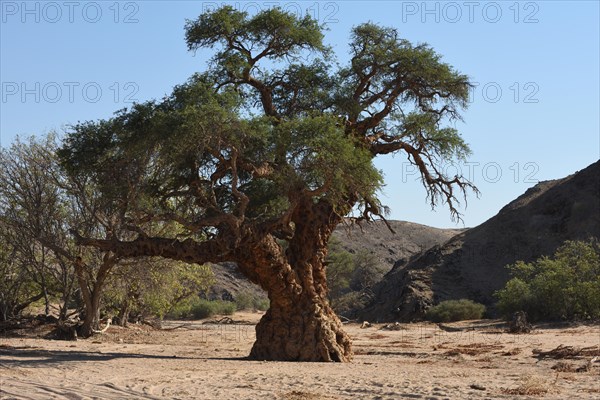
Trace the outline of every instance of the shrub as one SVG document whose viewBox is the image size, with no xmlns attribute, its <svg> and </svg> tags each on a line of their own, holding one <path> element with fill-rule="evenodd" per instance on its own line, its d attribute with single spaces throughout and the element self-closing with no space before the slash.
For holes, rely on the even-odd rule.
<svg viewBox="0 0 600 400">
<path fill-rule="evenodd" d="M 350 284 L 350 288 L 355 291 L 361 291 L 370 288 L 380 281 L 384 274 L 385 270 L 379 263 L 375 255 L 364 250 L 357 253 L 354 257 L 354 267 Z"/>
<path fill-rule="evenodd" d="M 266 296 L 262 296 L 251 292 L 239 292 L 235 297 L 235 303 L 237 307 L 237 310 L 250 310 L 248 309 L 266 311 L 269 307 L 269 300 Z"/>
<path fill-rule="evenodd" d="M 210 301 L 201 299 L 193 305 L 191 310 L 192 316 L 196 319 L 200 319 L 209 317 L 216 314 L 225 315 L 229 315 L 233 314 L 236 310 L 236 304 L 233 302 L 218 300 Z"/>
<path fill-rule="evenodd" d="M 255 302 L 254 306 L 256 310 L 265 311 L 269 309 L 270 305 L 270 300 L 267 298 L 260 298 Z"/>
<path fill-rule="evenodd" d="M 482 318 L 486 310 L 485 306 L 467 299 L 462 299 L 458 300 L 452 300 L 444 301 L 429 309 L 426 314 L 426 319 L 435 322 L 449 322 Z"/>
<path fill-rule="evenodd" d="M 122 324 L 131 316 L 145 318 L 150 316 L 162 319 L 165 315 L 178 314 L 180 318 L 190 313 L 190 304 L 198 297 L 197 293 L 206 292 L 214 282 L 214 275 L 209 265 L 190 264 L 157 258 L 149 258 L 130 263 L 115 271 L 107 282 L 103 297 L 104 308 L 110 312 L 118 314 Z"/>
<path fill-rule="evenodd" d="M 350 284 L 356 267 L 354 255 L 343 249 L 339 240 L 333 237 L 329 245 L 329 250 L 326 262 L 327 264 L 326 270 L 327 282 L 329 290 L 329 297 L 332 301 L 349 292 L 350 290 Z"/>
<path fill-rule="evenodd" d="M 552 258 L 543 257 L 531 263 L 519 261 L 513 265 L 507 266 L 512 276 L 504 288 L 496 292 L 498 309 L 507 317 L 518 311 L 525 311 L 531 320 L 554 320 L 593 319 L 600 318 L 600 247 L 597 240 L 592 239 L 586 242 L 580 241 L 567 241 L 557 250 Z"/>
<path fill-rule="evenodd" d="M 180 304 L 173 308 L 167 315 L 168 318 L 175 319 L 203 319 L 217 314 L 224 315 L 232 315 L 236 310 L 236 304 L 233 302 L 218 300 L 211 301 L 200 298 L 196 296 L 188 301 Z"/>
</svg>

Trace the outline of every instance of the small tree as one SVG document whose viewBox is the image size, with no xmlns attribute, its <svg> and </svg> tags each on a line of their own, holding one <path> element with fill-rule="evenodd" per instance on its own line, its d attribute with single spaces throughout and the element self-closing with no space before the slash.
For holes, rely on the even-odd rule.
<svg viewBox="0 0 600 400">
<path fill-rule="evenodd" d="M 562 246 L 558 248 L 553 257 L 543 257 L 531 263 L 520 261 L 512 265 L 507 266 L 512 276 L 504 288 L 496 292 L 499 310 L 508 316 L 517 311 L 525 311 L 532 320 L 548 319 L 552 320 L 561 319 L 595 319 L 600 318 L 600 246 L 595 238 L 588 241 L 566 241 Z"/>
<path fill-rule="evenodd" d="M 369 289 L 383 277 L 384 269 L 379 264 L 374 255 L 365 250 L 362 250 L 355 254 L 353 254 L 343 249 L 338 239 L 333 236 L 329 244 L 327 261 L 326 262 L 327 281 L 329 290 L 329 299 L 333 308 L 339 315 L 350 316 L 356 311 L 362 308 L 368 301 L 370 297 Z"/>
<path fill-rule="evenodd" d="M 326 262 L 327 282 L 329 290 L 329 298 L 333 300 L 338 298 L 349 291 L 352 278 L 356 266 L 354 256 L 350 253 L 342 248 L 340 242 L 334 237 L 330 240 Z"/>
<path fill-rule="evenodd" d="M 214 282 L 214 275 L 210 267 L 205 265 L 187 264 L 159 258 L 148 259 L 140 258 L 123 264 L 110 276 L 104 296 L 107 308 L 111 308 L 116 313 L 120 326 L 126 326 L 131 316 L 142 318 L 153 316 L 161 319 L 174 308 L 181 303 L 202 292 L 206 292 Z"/>
<path fill-rule="evenodd" d="M 30 274 L 30 270 L 23 267 L 21 260 L 17 254 L 17 250 L 11 240 L 10 229 L 0 221 L 0 321 L 5 321 L 12 318 L 19 318 L 21 314 L 28 306 L 44 297 L 44 291 Z"/>
<path fill-rule="evenodd" d="M 77 227 L 83 232 L 108 238 L 119 234 L 119 208 L 104 202 L 90 182 L 66 176 L 56 157 L 56 137 L 52 134 L 40 140 L 32 138 L 26 143 L 18 139 L 8 148 L 0 151 L 0 219 L 12 233 L 10 241 L 14 246 L 21 260 L 21 268 L 30 271 L 28 275 L 32 281 L 38 285 L 47 305 L 51 294 L 58 295 L 62 301 L 60 315 L 63 320 L 74 289 L 74 282 L 77 282 L 84 307 L 82 311 L 83 323 L 79 330 L 81 336 L 88 337 L 98 328 L 101 296 L 107 277 L 119 260 L 114 253 L 90 248 L 83 250 L 76 245 L 69 231 L 70 227 Z"/>
<path fill-rule="evenodd" d="M 72 263 L 58 249 L 64 250 L 67 243 L 71 243 L 71 249 L 75 247 L 67 232 L 66 217 L 68 212 L 57 184 L 57 164 L 52 151 L 55 146 L 54 137 L 51 135 L 40 141 L 32 139 L 28 142 L 21 142 L 18 138 L 10 148 L 0 150 L 0 224 L 2 224 L 2 240 L 11 253 L 11 265 L 19 270 L 17 275 L 29 282 L 29 286 L 33 285 L 44 300 L 47 315 L 50 311 L 50 302 L 59 302 L 59 318 L 66 319 L 67 307 L 74 292 L 75 282 Z"/>
<path fill-rule="evenodd" d="M 354 265 L 355 265 L 350 286 L 353 291 L 363 291 L 368 289 L 380 281 L 384 273 L 384 268 L 379 263 L 375 255 L 366 250 L 360 250 L 354 257 Z"/>
</svg>

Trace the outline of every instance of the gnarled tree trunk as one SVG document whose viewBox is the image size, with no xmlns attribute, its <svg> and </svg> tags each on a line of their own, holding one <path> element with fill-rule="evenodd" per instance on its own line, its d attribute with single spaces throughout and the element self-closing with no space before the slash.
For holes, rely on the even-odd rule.
<svg viewBox="0 0 600 400">
<path fill-rule="evenodd" d="M 251 358 L 264 360 L 307 361 L 325 361 L 348 362 L 352 357 L 351 340 L 342 328 L 341 322 L 330 306 L 327 297 L 327 287 L 324 263 L 327 251 L 327 245 L 332 232 L 339 220 L 329 206 L 318 207 L 309 199 L 305 205 L 298 208 L 292 217 L 295 226 L 294 234 L 285 253 L 271 236 L 253 251 L 254 271 L 246 274 L 261 285 L 268 293 L 270 300 L 270 308 L 256 327 L 257 338 L 250 355 Z"/>
<path fill-rule="evenodd" d="M 295 298 L 273 298 L 270 293 L 271 301 L 271 306 L 256 327 L 256 339 L 249 357 L 260 360 L 297 361 L 325 361 L 348 362 L 352 357 L 352 350 L 350 338 L 343 330 L 340 321 L 325 299 L 299 295 Z"/>
</svg>

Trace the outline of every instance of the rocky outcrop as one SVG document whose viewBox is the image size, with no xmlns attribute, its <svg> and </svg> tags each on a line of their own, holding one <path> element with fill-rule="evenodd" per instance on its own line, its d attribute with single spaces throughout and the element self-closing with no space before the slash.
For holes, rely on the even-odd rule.
<svg viewBox="0 0 600 400">
<path fill-rule="evenodd" d="M 505 266 L 518 260 L 531 261 L 543 255 L 550 255 L 566 240 L 587 239 L 591 237 L 600 237 L 600 161 L 564 179 L 541 182 L 507 205 L 495 216 L 479 226 L 460 233 L 444 244 L 435 246 L 428 250 L 397 262 L 392 269 L 374 289 L 374 297 L 368 306 L 357 315 L 370 321 L 408 321 L 422 318 L 427 308 L 443 300 L 466 298 L 488 305 L 494 305 L 493 293 L 503 287 L 509 276 Z"/>
</svg>

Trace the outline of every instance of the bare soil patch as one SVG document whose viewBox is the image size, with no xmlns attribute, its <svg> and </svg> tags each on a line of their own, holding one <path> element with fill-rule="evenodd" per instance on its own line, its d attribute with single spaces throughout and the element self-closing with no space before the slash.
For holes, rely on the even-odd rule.
<svg viewBox="0 0 600 400">
<path fill-rule="evenodd" d="M 490 332 L 489 321 L 472 322 L 473 329 L 447 332 L 434 324 L 402 324 L 402 329 L 382 332 L 378 323 L 370 329 L 361 329 L 359 324 L 349 324 L 345 327 L 353 339 L 355 358 L 351 364 L 263 362 L 246 360 L 254 339 L 254 326 L 261 313 L 237 313 L 228 324 L 202 321 L 166 321 L 161 331 L 145 325 L 134 325 L 127 329 L 111 326 L 106 333 L 88 340 L 68 341 L 49 340 L 44 337 L 52 327 L 38 326 L 0 337 L 0 399 L 124 399 L 285 399 L 294 400 L 341 399 L 514 398 L 520 396 L 549 399 L 591 399 L 600 393 L 600 362 L 592 360 L 600 342 L 600 325 L 574 326 L 566 329 L 538 328 L 531 334 L 516 335 L 503 332 Z M 577 370 L 583 366 L 590 366 L 587 370 Z"/>
</svg>

